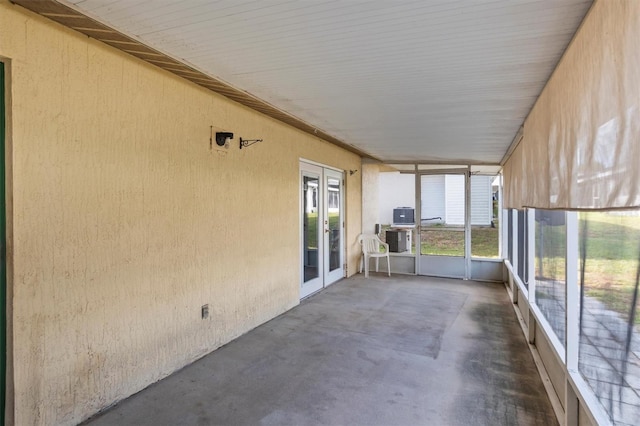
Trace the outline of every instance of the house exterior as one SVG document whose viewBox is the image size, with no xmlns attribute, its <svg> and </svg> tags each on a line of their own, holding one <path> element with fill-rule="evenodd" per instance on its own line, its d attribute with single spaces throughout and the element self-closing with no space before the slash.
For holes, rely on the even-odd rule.
<svg viewBox="0 0 640 426">
<path fill-rule="evenodd" d="M 421 192 L 423 225 L 440 223 L 446 225 L 463 226 L 465 222 L 465 182 L 464 175 L 426 175 L 422 177 Z M 492 190 L 493 176 L 474 176 L 471 180 L 471 226 L 490 226 L 493 219 Z"/>
<path fill-rule="evenodd" d="M 375 222 L 386 225 L 393 224 L 393 209 L 400 207 L 404 207 L 415 208 L 415 176 L 410 174 L 402 174 L 399 172 L 386 172 L 379 174 L 377 182 L 378 182 L 377 188 L 371 188 L 376 194 L 378 203 L 375 207 Z"/>
<path fill-rule="evenodd" d="M 426 226 L 433 224 L 444 224 L 454 226 L 463 226 L 465 222 L 465 182 L 464 175 L 458 174 L 438 174 L 421 176 L 421 208 L 422 224 Z M 380 174 L 378 194 L 379 205 L 378 218 L 380 224 L 393 224 L 393 209 L 400 207 L 415 208 L 415 176 L 411 174 L 402 174 L 398 172 L 386 172 Z M 493 176 L 486 176 L 478 175 L 471 178 L 471 226 L 490 226 L 493 219 L 492 186 Z"/>
<path fill-rule="evenodd" d="M 8 127 L 7 209 L 11 212 L 8 230 L 8 322 L 12 332 L 7 342 L 7 374 L 12 385 L 7 405 L 7 421 L 17 424 L 75 424 L 118 400 L 132 394 L 294 306 L 300 302 L 300 159 L 340 170 L 360 169 L 362 157 L 272 118 L 14 4 L 0 0 L 0 57 L 6 66 L 10 100 L 7 106 Z M 354 242 L 361 229 L 361 174 L 345 177 L 343 198 L 346 205 L 343 250 L 346 276 L 356 272 L 359 248 Z M 210 140 L 212 127 L 236 133 L 228 148 L 218 148 Z M 239 151 L 238 138 L 255 136 L 265 141 Z M 209 318 L 202 320 L 201 306 L 208 305 Z"/>
</svg>

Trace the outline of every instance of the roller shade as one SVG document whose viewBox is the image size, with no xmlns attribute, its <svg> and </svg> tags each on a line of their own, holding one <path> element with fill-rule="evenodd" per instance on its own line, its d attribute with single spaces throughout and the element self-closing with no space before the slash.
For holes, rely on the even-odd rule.
<svg viewBox="0 0 640 426">
<path fill-rule="evenodd" d="M 520 143 L 511 154 L 511 156 L 503 168 L 503 206 L 506 208 L 521 208 L 516 206 L 520 206 L 522 194 L 522 187 L 521 182 L 523 177 L 521 155 L 522 143 Z"/>
<path fill-rule="evenodd" d="M 598 0 L 593 6 L 525 122 L 522 141 L 504 166 L 505 208 L 533 207 L 547 209 L 604 209 L 640 207 L 640 0 Z"/>
</svg>

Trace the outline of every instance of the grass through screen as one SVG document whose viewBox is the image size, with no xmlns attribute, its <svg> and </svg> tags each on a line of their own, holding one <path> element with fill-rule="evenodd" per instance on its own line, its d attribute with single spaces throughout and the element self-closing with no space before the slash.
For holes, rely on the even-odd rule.
<svg viewBox="0 0 640 426">
<path fill-rule="evenodd" d="M 637 270 L 640 239 L 640 216 L 625 213 L 605 212 L 579 212 L 579 229 L 581 233 L 584 228 L 584 220 L 588 221 L 587 226 L 587 235 L 580 235 L 581 239 L 587 237 L 586 246 L 585 295 L 594 297 L 602 302 L 610 309 L 624 315 L 628 315 L 635 284 L 635 277 Z M 548 248 L 556 252 L 547 252 L 548 256 L 543 259 L 543 266 L 545 270 L 555 270 L 558 275 L 565 275 L 565 254 L 566 249 L 564 244 L 555 244 Z M 640 315 L 635 318 L 635 324 L 640 324 Z M 545 238 L 552 239 L 554 235 L 548 234 Z M 551 232 L 551 228 L 547 228 L 544 232 Z"/>
<path fill-rule="evenodd" d="M 433 225 L 429 227 L 423 227 L 422 232 L 421 254 L 426 255 L 464 256 L 464 227 L 448 227 Z M 472 250 L 472 257 L 495 258 L 499 258 L 499 229 L 488 226 L 480 226 L 471 228 Z M 390 225 L 383 225 L 380 237 L 384 242 L 387 230 L 391 229 Z M 415 247 L 412 247 L 412 253 L 415 253 Z M 415 234 L 413 240 L 415 244 Z"/>
<path fill-rule="evenodd" d="M 423 228 L 422 235 L 421 254 L 430 255 L 464 256 L 464 228 L 453 228 L 449 227 L 440 229 L 436 225 L 428 228 Z M 499 229 L 488 226 L 471 227 L 471 236 L 472 256 L 484 258 L 499 258 Z"/>
<path fill-rule="evenodd" d="M 581 212 L 579 216 L 580 220 L 579 229 L 584 230 L 584 220 L 588 221 L 586 228 L 586 235 L 580 235 L 581 239 L 586 237 L 585 294 L 598 299 L 611 309 L 625 316 L 629 315 L 630 305 L 634 290 L 640 250 L 640 216 L 623 212 Z M 634 324 L 640 324 L 640 315 L 636 315 Z"/>
</svg>

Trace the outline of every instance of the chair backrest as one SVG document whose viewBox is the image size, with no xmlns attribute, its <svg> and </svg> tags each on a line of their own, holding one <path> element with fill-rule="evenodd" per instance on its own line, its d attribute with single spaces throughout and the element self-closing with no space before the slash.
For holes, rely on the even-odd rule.
<svg viewBox="0 0 640 426">
<path fill-rule="evenodd" d="M 380 253 L 380 246 L 383 242 L 379 239 L 377 235 L 373 234 L 361 234 L 358 238 L 358 240 L 362 246 L 363 253 Z"/>
</svg>

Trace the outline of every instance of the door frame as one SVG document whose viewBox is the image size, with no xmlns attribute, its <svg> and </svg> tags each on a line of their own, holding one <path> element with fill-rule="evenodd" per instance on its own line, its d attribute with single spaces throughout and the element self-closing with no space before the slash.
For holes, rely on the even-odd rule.
<svg viewBox="0 0 640 426">
<path fill-rule="evenodd" d="M 299 158 L 299 178 L 298 183 L 299 203 L 299 233 L 300 275 L 299 279 L 300 299 L 306 298 L 341 279 L 345 276 L 346 243 L 345 239 L 346 233 L 346 198 L 345 193 L 346 187 L 344 170 L 301 158 Z M 303 293 L 304 277 L 304 263 L 305 259 L 303 211 L 305 206 L 301 189 L 305 172 L 309 174 L 318 175 L 321 183 L 319 190 L 319 200 L 318 217 L 319 223 L 323 230 L 318 237 L 318 256 L 322 259 L 319 263 L 319 278 L 320 284 L 312 284 L 312 290 Z M 340 179 L 340 213 L 341 217 L 340 224 L 340 267 L 333 272 L 329 272 L 329 254 L 328 233 L 324 231 L 324 219 L 328 220 L 328 200 L 327 179 L 329 175 Z"/>
<path fill-rule="evenodd" d="M 422 275 L 444 277 L 449 278 L 468 279 L 470 268 L 470 256 L 471 252 L 470 243 L 470 181 L 470 167 L 463 168 L 447 169 L 445 168 L 420 171 L 416 171 L 415 176 L 416 216 L 418 219 L 416 225 L 417 230 L 416 235 L 416 271 L 417 275 Z M 465 219 L 464 230 L 464 255 L 460 257 L 458 256 L 436 255 L 421 255 L 422 231 L 422 176 L 428 176 L 430 175 L 460 175 L 464 176 L 465 211 L 464 215 Z M 438 267 L 439 271 L 426 270 L 424 262 L 428 262 L 431 259 L 437 259 Z"/>
<path fill-rule="evenodd" d="M 416 241 L 415 270 L 417 275 L 426 275 L 453 278 L 459 278 L 467 280 L 494 282 L 502 282 L 502 267 L 503 261 L 502 257 L 505 244 L 500 236 L 498 246 L 499 258 L 484 258 L 472 256 L 471 237 L 471 193 L 472 165 L 464 167 L 421 170 L 415 169 L 415 194 L 416 215 L 421 218 L 421 210 L 422 182 L 421 175 L 441 175 L 452 174 L 456 175 L 465 174 L 465 228 L 464 273 L 462 274 L 461 258 L 450 256 L 430 256 L 438 257 L 441 265 L 446 269 L 434 272 L 422 270 L 420 249 L 421 245 L 421 224 L 417 224 Z M 499 191 L 499 212 L 502 212 L 502 180 L 500 180 Z M 454 269 L 459 274 L 447 274 L 446 268 Z M 500 176 L 501 172 L 490 176 Z M 506 226 L 500 220 L 500 226 Z"/>
</svg>

